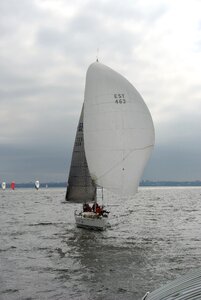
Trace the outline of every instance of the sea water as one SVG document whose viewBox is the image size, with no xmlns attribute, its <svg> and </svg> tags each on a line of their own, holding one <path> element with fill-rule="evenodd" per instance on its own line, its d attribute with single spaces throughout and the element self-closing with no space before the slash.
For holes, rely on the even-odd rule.
<svg viewBox="0 0 201 300">
<path fill-rule="evenodd" d="M 141 188 L 134 198 L 116 198 L 105 193 L 107 208 L 110 212 L 110 226 L 105 232 L 99 232 L 76 228 L 74 218 L 74 210 L 80 208 L 80 204 L 65 203 L 65 189 L 21 189 L 0 191 L 0 269 L 0 300 L 33 299 L 46 299 L 50 300 L 65 299 L 113 300 L 128 299 L 140 299 L 147 291 L 151 291 L 187 272 L 192 271 L 201 266 L 201 188 L 175 188 Z"/>
</svg>

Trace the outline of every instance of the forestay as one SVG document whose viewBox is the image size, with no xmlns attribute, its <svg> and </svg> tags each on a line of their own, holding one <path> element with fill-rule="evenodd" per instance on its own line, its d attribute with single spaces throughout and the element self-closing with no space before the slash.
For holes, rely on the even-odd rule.
<svg viewBox="0 0 201 300">
<path fill-rule="evenodd" d="M 136 89 L 122 76 L 108 67 L 98 62 L 91 64 L 87 72 L 86 80 L 84 106 L 84 126 L 85 152 L 90 174 L 95 183 L 118 194 L 133 195 L 136 191 L 145 166 L 150 156 L 154 143 L 154 127 L 150 113 L 144 101 Z"/>
</svg>

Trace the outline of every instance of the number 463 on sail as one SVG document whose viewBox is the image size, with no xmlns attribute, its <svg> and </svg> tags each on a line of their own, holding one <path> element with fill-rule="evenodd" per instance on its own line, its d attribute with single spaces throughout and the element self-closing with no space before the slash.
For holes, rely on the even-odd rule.
<svg viewBox="0 0 201 300">
<path fill-rule="evenodd" d="M 124 95 L 125 94 L 114 94 L 115 102 L 115 103 L 120 104 L 125 104 L 126 102 Z"/>
</svg>

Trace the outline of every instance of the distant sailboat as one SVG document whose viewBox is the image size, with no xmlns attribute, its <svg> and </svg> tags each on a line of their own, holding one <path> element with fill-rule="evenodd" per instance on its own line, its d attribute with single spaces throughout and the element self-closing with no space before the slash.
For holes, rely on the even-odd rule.
<svg viewBox="0 0 201 300">
<path fill-rule="evenodd" d="M 35 188 L 38 190 L 40 188 L 40 184 L 39 180 L 36 180 L 35 183 Z"/>
<path fill-rule="evenodd" d="M 6 188 L 6 182 L 2 182 L 1 187 L 2 185 L 2 190 L 5 190 Z"/>
<path fill-rule="evenodd" d="M 13 191 L 15 188 L 15 182 L 13 180 L 10 185 L 10 187 Z"/>
<path fill-rule="evenodd" d="M 66 196 L 67 201 L 81 202 L 85 203 L 85 209 L 87 202 L 94 201 L 97 206 L 96 192 L 97 188 L 107 189 L 119 195 L 134 195 L 137 191 L 138 186 L 145 166 L 149 158 L 154 145 L 154 127 L 150 113 L 142 98 L 135 88 L 123 76 L 97 61 L 89 66 L 86 77 L 85 94 L 84 102 L 77 130 L 73 152 Z M 101 229 L 105 229 L 107 225 L 107 219 L 105 214 L 87 209 L 87 211 L 75 213 L 75 218 L 77 226 L 82 227 Z"/>
</svg>

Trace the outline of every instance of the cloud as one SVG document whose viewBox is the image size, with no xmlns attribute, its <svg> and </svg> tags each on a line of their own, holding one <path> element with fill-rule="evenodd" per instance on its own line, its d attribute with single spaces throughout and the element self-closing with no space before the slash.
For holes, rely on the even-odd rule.
<svg viewBox="0 0 201 300">
<path fill-rule="evenodd" d="M 196 143 L 194 143 L 194 148 L 187 145 L 182 141 L 178 147 L 179 141 L 176 143 L 170 144 L 164 145 L 166 146 L 156 145 L 153 153 L 152 158 L 149 162 L 144 172 L 143 178 L 150 180 L 150 179 L 158 181 L 192 181 L 200 179 L 200 170 L 201 166 L 200 155 L 200 147 L 198 148 L 196 147 Z"/>
<path fill-rule="evenodd" d="M 0 45 L 1 49 L 0 70 L 0 126 L 1 130 L 0 141 L 0 179 L 6 175 L 8 180 L 31 181 L 37 174 L 45 181 L 52 180 L 66 180 L 68 171 L 77 123 L 82 105 L 84 94 L 85 76 L 88 65 L 96 59 L 98 47 L 99 60 L 124 75 L 141 93 L 151 111 L 156 129 L 156 149 L 145 173 L 146 179 L 181 178 L 187 177 L 197 179 L 201 176 L 197 167 L 201 148 L 199 137 L 201 101 L 200 74 L 201 57 L 200 50 L 200 2 L 195 0 L 190 3 L 181 1 L 168 2 L 164 0 L 155 0 L 151 2 L 146 0 L 132 2 L 128 0 L 123 2 L 114 0 L 86 1 L 77 0 L 70 3 L 63 0 L 36 1 L 28 0 L 17 1 L 5 0 L 0 2 L 0 30 L 1 36 Z M 169 163 L 169 157 L 174 164 Z"/>
</svg>

